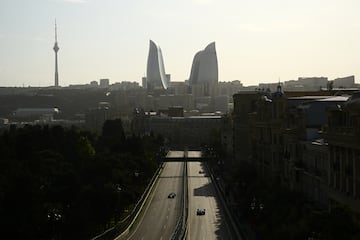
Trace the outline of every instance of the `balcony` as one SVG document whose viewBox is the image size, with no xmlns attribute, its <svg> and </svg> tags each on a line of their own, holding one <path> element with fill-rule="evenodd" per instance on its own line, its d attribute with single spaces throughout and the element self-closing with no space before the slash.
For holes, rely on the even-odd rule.
<svg viewBox="0 0 360 240">
<path fill-rule="evenodd" d="M 296 161 L 294 162 L 295 168 L 295 170 L 299 170 L 298 171 L 302 170 L 306 170 L 306 168 L 305 164 L 301 161 Z"/>
<path fill-rule="evenodd" d="M 349 176 L 353 176 L 353 167 L 349 165 L 348 164 L 345 168 L 345 174 Z"/>
<path fill-rule="evenodd" d="M 332 168 L 333 166 L 333 170 L 336 171 L 340 171 L 340 163 L 338 162 L 334 162 Z"/>
<path fill-rule="evenodd" d="M 327 126 L 322 129 L 323 133 L 327 135 L 345 136 L 347 136 L 352 137 L 356 135 L 360 132 L 360 128 L 359 127 L 355 127 L 335 126 L 330 126 L 332 127 Z"/>
</svg>

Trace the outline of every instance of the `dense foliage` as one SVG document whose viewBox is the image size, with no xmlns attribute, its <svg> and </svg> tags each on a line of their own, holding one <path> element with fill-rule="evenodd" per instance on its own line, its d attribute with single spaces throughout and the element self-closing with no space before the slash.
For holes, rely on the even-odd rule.
<svg viewBox="0 0 360 240">
<path fill-rule="evenodd" d="M 125 138 L 121 120 L 111 120 L 104 123 L 102 134 L 99 136 L 91 132 L 75 128 L 65 129 L 60 126 L 26 126 L 22 128 L 12 127 L 0 135 L 0 234 L 7 239 L 86 239 L 105 229 L 109 224 L 118 221 L 127 209 L 137 201 L 158 166 L 156 157 L 159 147 L 162 143 L 162 139 L 148 136 L 142 138 L 134 136 Z"/>
</svg>

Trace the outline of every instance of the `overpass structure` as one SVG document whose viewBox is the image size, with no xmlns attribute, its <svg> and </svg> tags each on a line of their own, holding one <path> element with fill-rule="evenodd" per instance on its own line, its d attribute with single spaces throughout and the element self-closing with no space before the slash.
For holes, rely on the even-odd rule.
<svg viewBox="0 0 360 240">
<path fill-rule="evenodd" d="M 161 160 L 164 162 L 175 162 L 179 161 L 181 162 L 186 161 L 190 162 L 195 161 L 201 162 L 206 161 L 210 158 L 206 156 L 205 156 L 202 151 L 196 150 L 190 150 L 178 151 L 170 150 L 172 151 L 168 151 L 167 155 Z"/>
</svg>

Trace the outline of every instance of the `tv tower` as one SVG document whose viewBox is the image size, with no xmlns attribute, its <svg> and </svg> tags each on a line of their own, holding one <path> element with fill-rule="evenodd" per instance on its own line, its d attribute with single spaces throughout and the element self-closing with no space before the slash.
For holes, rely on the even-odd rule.
<svg viewBox="0 0 360 240">
<path fill-rule="evenodd" d="M 57 31 L 56 18 L 55 20 L 55 43 L 53 49 L 55 53 L 55 87 L 59 87 L 58 68 L 58 62 L 57 53 L 59 49 L 57 41 Z"/>
</svg>

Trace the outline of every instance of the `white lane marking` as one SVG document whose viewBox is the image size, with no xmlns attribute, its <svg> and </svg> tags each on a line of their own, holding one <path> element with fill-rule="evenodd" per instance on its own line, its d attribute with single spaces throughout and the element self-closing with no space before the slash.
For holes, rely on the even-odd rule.
<svg viewBox="0 0 360 240">
<path fill-rule="evenodd" d="M 166 229 L 167 225 L 165 224 L 163 228 Z"/>
</svg>

